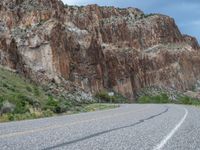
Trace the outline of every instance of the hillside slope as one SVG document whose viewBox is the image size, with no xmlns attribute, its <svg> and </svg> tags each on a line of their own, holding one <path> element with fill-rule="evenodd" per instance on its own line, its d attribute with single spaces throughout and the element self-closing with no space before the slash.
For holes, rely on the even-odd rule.
<svg viewBox="0 0 200 150">
<path fill-rule="evenodd" d="M 57 95 L 52 92 L 48 87 L 44 87 L 37 85 L 31 81 L 17 74 L 12 70 L 4 68 L 0 66 L 0 122 L 16 120 L 31 119 L 45 117 L 53 116 L 54 115 L 63 113 L 68 114 L 80 112 L 94 111 L 96 110 L 112 108 L 116 107 L 116 105 L 96 104 L 95 103 L 91 104 L 91 102 L 82 100 L 81 101 L 77 101 L 78 98 L 68 97 L 63 96 L 71 96 L 63 92 Z M 76 97 L 76 93 L 72 96 Z"/>
</svg>

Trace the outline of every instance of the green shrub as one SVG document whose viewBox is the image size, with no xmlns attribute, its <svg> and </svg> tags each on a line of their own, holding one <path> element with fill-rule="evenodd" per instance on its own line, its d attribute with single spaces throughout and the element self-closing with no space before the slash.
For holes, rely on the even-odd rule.
<svg viewBox="0 0 200 150">
<path fill-rule="evenodd" d="M 27 102 L 26 101 L 28 102 L 29 101 L 29 97 L 26 96 L 22 94 L 17 94 L 16 96 L 16 100 Z"/>
<path fill-rule="evenodd" d="M 7 83 L 3 83 L 2 86 L 5 88 L 9 88 L 9 85 Z"/>
<path fill-rule="evenodd" d="M 151 16 L 152 16 L 156 15 L 151 13 L 149 14 L 141 14 L 140 18 L 139 19 L 147 18 Z"/>
<path fill-rule="evenodd" d="M 71 110 L 69 109 L 73 106 L 68 103 L 68 102 L 60 100 L 59 106 L 60 108 L 59 112 L 60 110 L 60 113 L 63 113 L 69 110 Z"/>
<path fill-rule="evenodd" d="M 53 116 L 54 113 L 50 110 L 47 110 L 43 112 L 43 117 L 48 117 Z"/>
<path fill-rule="evenodd" d="M 36 114 L 34 113 L 28 113 L 20 114 L 16 114 L 10 113 L 12 114 L 8 114 L 7 117 L 9 121 L 22 120 L 29 119 L 33 119 L 37 118 Z"/>
<path fill-rule="evenodd" d="M 185 96 L 184 97 L 180 97 L 178 100 L 179 103 L 182 104 L 191 105 L 192 103 L 191 99 L 189 97 Z"/>
<path fill-rule="evenodd" d="M 28 104 L 32 106 L 33 108 L 37 108 L 41 105 L 40 101 L 37 100 L 37 99 L 30 97 L 28 97 L 27 100 Z"/>
<path fill-rule="evenodd" d="M 152 96 L 143 96 L 138 99 L 138 102 L 141 103 L 170 103 L 169 97 L 166 95 L 168 94 L 162 93 L 160 95 Z"/>
<path fill-rule="evenodd" d="M 143 96 L 138 99 L 138 103 L 174 103 L 188 105 L 200 105 L 200 100 L 186 96 L 179 96 L 177 100 L 173 102 L 169 100 L 169 96 L 168 98 L 167 94 L 162 93 L 162 94 L 154 96 Z"/>
<path fill-rule="evenodd" d="M 22 94 L 14 94 L 13 96 L 9 98 L 9 102 L 13 104 L 14 106 L 15 104 L 15 107 L 13 113 L 19 114 L 23 114 L 24 113 L 29 112 L 28 105 L 29 98 L 26 96 Z"/>
<path fill-rule="evenodd" d="M 162 93 L 162 94 L 155 96 L 152 97 L 154 103 L 169 103 L 169 101 L 170 103 L 169 98 L 166 94 Z"/>
<path fill-rule="evenodd" d="M 18 101 L 20 102 L 17 102 L 13 113 L 19 114 L 23 114 L 24 113 L 29 112 L 29 110 L 27 106 L 27 103 L 23 101 Z"/>
<path fill-rule="evenodd" d="M 12 114 L 8 114 L 8 120 L 10 121 L 14 121 L 15 119 L 14 115 Z"/>
<path fill-rule="evenodd" d="M 51 96 L 49 96 L 49 97 L 46 104 L 45 105 L 44 109 L 46 110 L 50 110 L 54 112 L 55 113 L 61 113 L 61 108 L 59 104 L 59 101 L 57 101 Z"/>
<path fill-rule="evenodd" d="M 183 96 L 179 97 L 177 101 L 179 104 L 192 105 L 200 105 L 200 100 L 186 96 Z"/>
<path fill-rule="evenodd" d="M 150 103 L 151 101 L 151 97 L 149 96 L 143 96 L 139 98 L 138 101 L 140 103 Z"/>
<path fill-rule="evenodd" d="M 1 109 L 3 105 L 4 99 L 1 95 L 0 97 L 0 109 Z"/>
<path fill-rule="evenodd" d="M 97 94 L 96 93 L 96 98 L 100 99 L 102 102 L 111 102 L 112 101 L 112 97 L 108 95 L 108 93 L 104 91 L 101 92 Z"/>
<path fill-rule="evenodd" d="M 38 87 L 35 86 L 34 89 L 34 95 L 36 96 L 40 96 L 40 92 Z"/>
<path fill-rule="evenodd" d="M 32 88 L 30 86 L 26 86 L 26 90 L 29 92 L 32 92 Z"/>
<path fill-rule="evenodd" d="M 4 83 L 3 87 L 4 87 L 13 92 L 17 91 L 16 90 L 15 88 L 8 84 Z"/>
</svg>

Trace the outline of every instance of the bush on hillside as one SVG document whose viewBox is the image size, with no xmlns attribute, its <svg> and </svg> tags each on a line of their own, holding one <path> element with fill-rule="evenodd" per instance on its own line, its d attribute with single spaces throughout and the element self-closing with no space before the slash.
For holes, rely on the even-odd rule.
<svg viewBox="0 0 200 150">
<path fill-rule="evenodd" d="M 192 98 L 188 96 L 182 96 L 178 98 L 177 103 L 179 104 L 192 105 L 200 105 L 200 100 L 193 98 Z"/>
<path fill-rule="evenodd" d="M 162 93 L 160 95 L 150 96 L 143 96 L 138 99 L 138 102 L 141 103 L 170 103 L 169 97 L 166 95 L 168 94 Z"/>
</svg>

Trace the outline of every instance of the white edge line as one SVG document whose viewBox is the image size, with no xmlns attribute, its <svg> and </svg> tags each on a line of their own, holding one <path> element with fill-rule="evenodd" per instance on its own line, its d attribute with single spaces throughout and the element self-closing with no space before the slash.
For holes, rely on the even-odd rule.
<svg viewBox="0 0 200 150">
<path fill-rule="evenodd" d="M 152 149 L 155 150 L 161 150 L 168 141 L 169 140 L 170 140 L 175 133 L 181 126 L 184 122 L 188 114 L 188 110 L 185 108 L 184 107 L 185 113 L 185 114 L 181 120 L 180 121 L 170 133 L 157 145 Z"/>
</svg>

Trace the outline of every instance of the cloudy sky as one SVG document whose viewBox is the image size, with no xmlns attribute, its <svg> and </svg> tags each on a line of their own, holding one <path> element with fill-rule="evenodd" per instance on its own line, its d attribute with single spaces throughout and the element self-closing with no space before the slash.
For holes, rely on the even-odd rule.
<svg viewBox="0 0 200 150">
<path fill-rule="evenodd" d="M 175 18 L 177 24 L 182 32 L 182 33 L 191 35 L 197 37 L 199 42 L 200 42 L 200 0 L 63 0 L 64 3 L 71 5 L 78 5 L 97 4 L 102 6 L 106 5 L 110 6 L 123 7 L 134 7 L 138 8 L 142 10 L 146 13 L 160 13 L 168 15 L 174 18 Z"/>
</svg>

